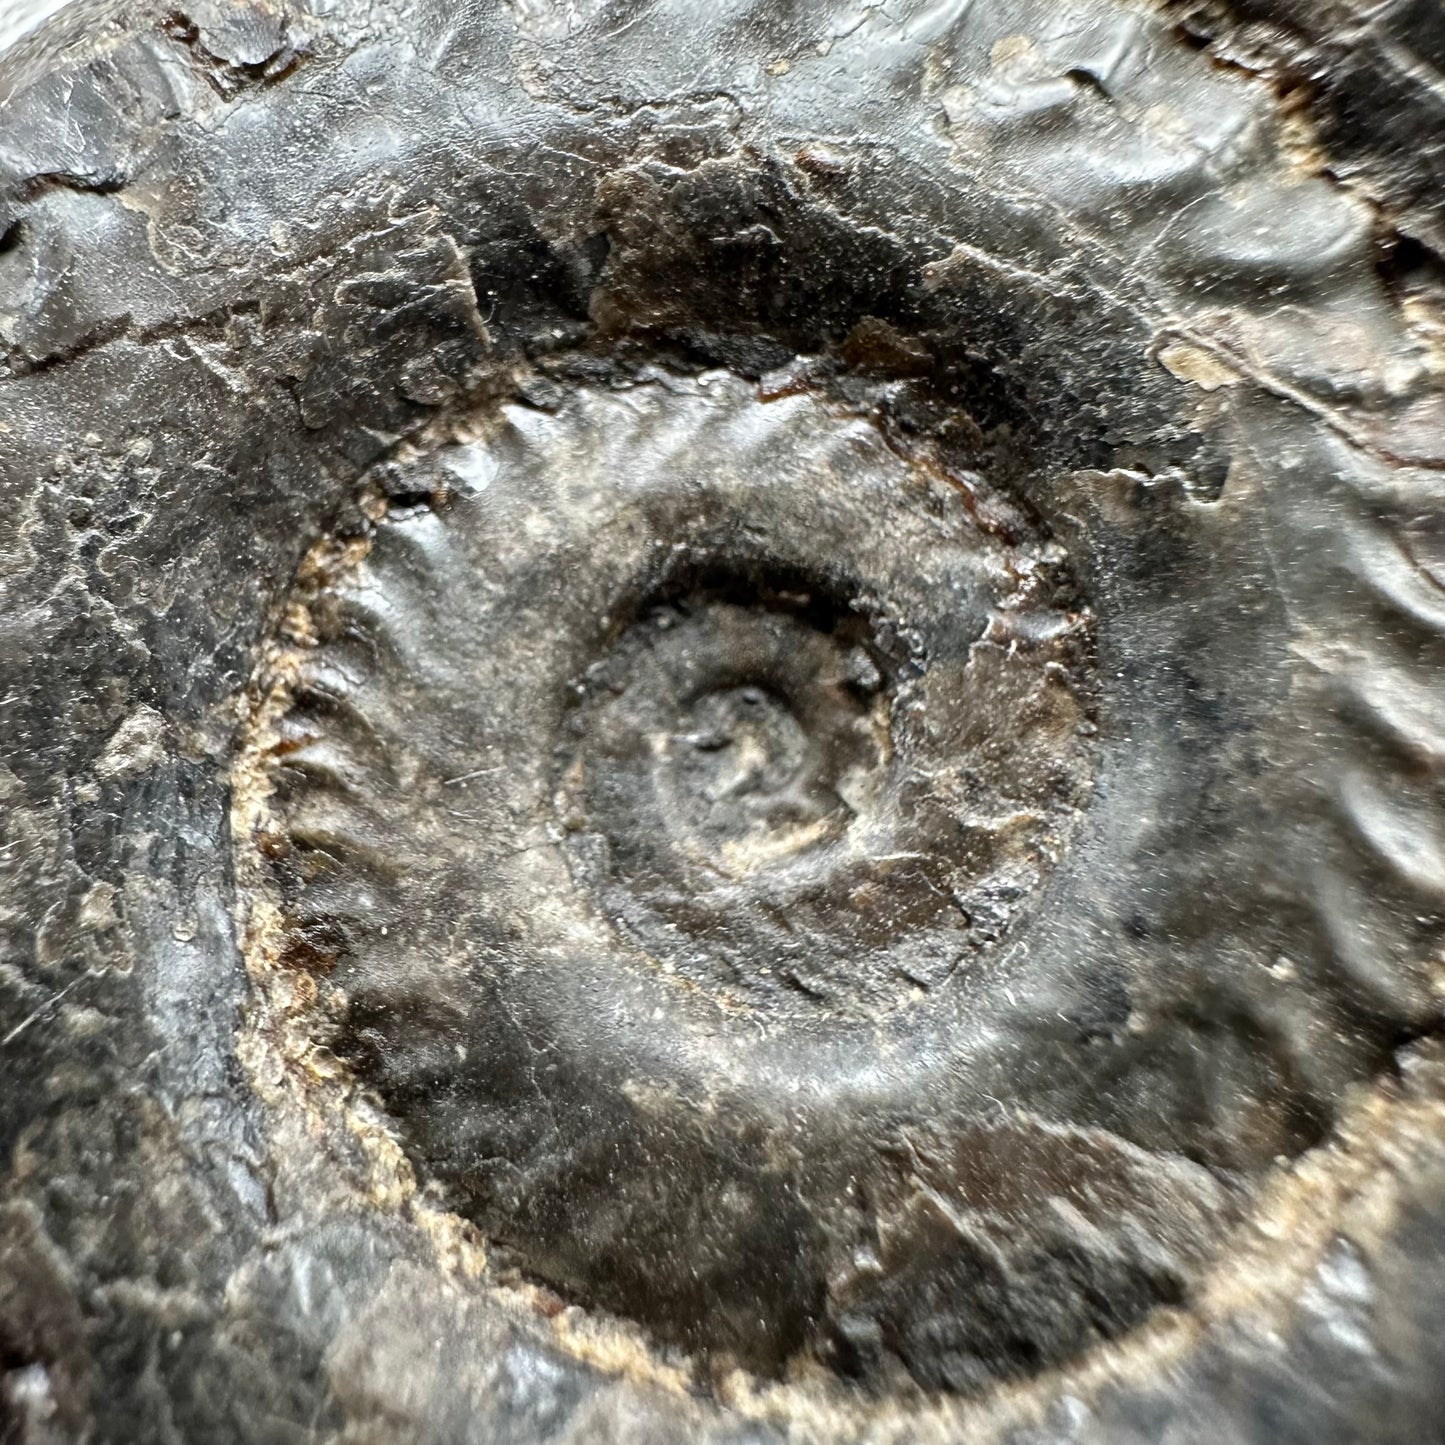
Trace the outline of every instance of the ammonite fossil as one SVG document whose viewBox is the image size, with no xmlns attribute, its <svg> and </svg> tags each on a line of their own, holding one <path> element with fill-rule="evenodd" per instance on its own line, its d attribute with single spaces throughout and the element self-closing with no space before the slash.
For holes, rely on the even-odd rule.
<svg viewBox="0 0 1445 1445">
<path fill-rule="evenodd" d="M 408 5 L 78 5 L 0 61 L 0 464 L 6 479 L 5 961 L 0 1012 L 0 1437 L 18 1440 L 1420 1440 L 1439 1418 L 1445 1247 L 1440 669 L 1445 413 L 1438 149 L 1444 22 L 1429 9 L 1128 3 L 428 0 Z"/>
</svg>

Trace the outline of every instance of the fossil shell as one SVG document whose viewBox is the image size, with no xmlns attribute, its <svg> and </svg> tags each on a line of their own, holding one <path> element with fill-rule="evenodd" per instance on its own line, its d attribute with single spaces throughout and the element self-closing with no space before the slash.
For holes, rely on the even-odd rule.
<svg viewBox="0 0 1445 1445">
<path fill-rule="evenodd" d="M 6 609 L 0 1133 L 10 1154 L 0 1219 L 1 1426 L 22 1438 L 431 1440 L 1421 1438 L 1438 1414 L 1445 1099 L 1436 1045 L 1441 999 L 1441 297 L 1433 161 L 1401 120 L 1439 111 L 1426 60 L 1436 22 L 1386 7 L 1353 25 L 1276 3 L 1251 27 L 1202 5 L 524 1 L 205 4 L 78 7 L 8 56 L 0 82 L 0 545 L 15 597 Z M 1316 45 L 1316 93 L 1283 87 Z"/>
</svg>

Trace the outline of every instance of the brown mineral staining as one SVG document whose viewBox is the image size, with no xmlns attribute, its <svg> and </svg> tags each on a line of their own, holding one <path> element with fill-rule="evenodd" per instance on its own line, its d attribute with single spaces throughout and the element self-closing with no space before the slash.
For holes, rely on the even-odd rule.
<svg viewBox="0 0 1445 1445">
<path fill-rule="evenodd" d="M 1162 348 L 1158 354 L 1159 363 L 1179 379 L 1193 384 L 1208 392 L 1238 384 L 1242 379 L 1238 373 L 1213 353 L 1193 344 L 1182 342 L 1173 342 Z"/>
</svg>

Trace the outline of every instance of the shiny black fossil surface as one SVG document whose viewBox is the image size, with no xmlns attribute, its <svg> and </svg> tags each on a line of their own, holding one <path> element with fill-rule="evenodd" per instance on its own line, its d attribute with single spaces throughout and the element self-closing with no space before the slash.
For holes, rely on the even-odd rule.
<svg viewBox="0 0 1445 1445">
<path fill-rule="evenodd" d="M 1445 295 L 1437 165 L 1444 25 L 1427 7 L 1078 3 L 521 0 L 77 6 L 0 62 L 0 554 L 5 572 L 0 850 L 0 1440 L 47 1441 L 1422 1440 L 1444 1405 L 1445 1119 L 1441 665 L 1445 660 Z"/>
</svg>

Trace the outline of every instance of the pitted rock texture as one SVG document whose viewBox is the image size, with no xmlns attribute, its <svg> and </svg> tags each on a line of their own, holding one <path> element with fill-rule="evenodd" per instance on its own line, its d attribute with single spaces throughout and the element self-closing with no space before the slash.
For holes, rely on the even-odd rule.
<svg viewBox="0 0 1445 1445">
<path fill-rule="evenodd" d="M 0 99 L 0 545 L 4 569 L 0 879 L 0 1433 L 26 1441 L 1022 1441 L 1422 1439 L 1445 1408 L 1445 1089 L 1438 1056 L 1445 835 L 1440 812 L 1442 301 L 1438 190 L 1439 14 L 1414 0 L 1378 4 L 687 0 L 251 0 L 166 6 L 83 0 L 4 59 Z M 648 518 L 673 566 L 626 568 L 627 530 L 584 538 L 568 486 L 617 518 L 673 491 L 735 500 L 736 529 L 685 509 Z M 840 450 L 810 513 L 799 458 Z M 941 783 L 896 809 L 920 766 Z M 758 457 L 717 440 L 731 417 Z M 503 530 L 487 499 L 531 520 Z"/>
</svg>

